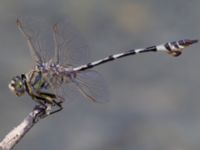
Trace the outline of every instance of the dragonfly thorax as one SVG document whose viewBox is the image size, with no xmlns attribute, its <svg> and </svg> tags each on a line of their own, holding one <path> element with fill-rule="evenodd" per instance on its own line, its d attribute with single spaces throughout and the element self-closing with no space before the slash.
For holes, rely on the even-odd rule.
<svg viewBox="0 0 200 150">
<path fill-rule="evenodd" d="M 76 71 L 74 71 L 72 66 L 71 65 L 63 66 L 59 64 L 57 64 L 50 60 L 49 62 L 44 63 L 36 65 L 33 70 L 35 70 L 30 72 L 27 75 L 27 79 L 30 83 L 31 81 L 34 86 L 36 82 L 37 84 L 39 80 L 42 82 L 50 83 L 52 85 L 56 87 L 56 86 L 60 86 L 61 84 L 65 83 L 65 84 L 70 82 L 74 79 L 76 78 Z M 49 86 L 45 86 L 45 88 L 49 88 Z M 38 89 L 39 89 L 39 87 L 35 88 Z"/>
<path fill-rule="evenodd" d="M 52 84 L 57 85 L 55 84 L 61 85 L 59 84 L 67 83 L 71 82 L 75 77 L 76 79 L 76 73 L 77 72 L 73 71 L 73 67 L 71 66 L 64 66 L 57 64 L 51 63 L 46 65 L 45 65 L 47 72 L 48 79 L 50 80 Z"/>
</svg>

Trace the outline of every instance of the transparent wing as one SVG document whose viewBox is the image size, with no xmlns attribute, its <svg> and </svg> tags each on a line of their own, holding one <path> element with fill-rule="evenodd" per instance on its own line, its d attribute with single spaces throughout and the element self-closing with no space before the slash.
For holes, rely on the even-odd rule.
<svg viewBox="0 0 200 150">
<path fill-rule="evenodd" d="M 80 36 L 78 32 L 70 22 L 66 18 L 54 21 L 50 20 L 44 20 L 39 18 L 27 17 L 19 17 L 18 20 L 18 28 L 25 37 L 27 41 L 33 58 L 37 63 L 46 62 L 52 60 L 57 63 L 63 66 L 76 66 L 84 64 L 89 62 L 89 51 L 87 46 L 84 41 Z M 52 88 L 50 90 L 56 94 L 59 101 L 63 101 L 65 100 L 69 101 L 73 100 L 86 98 L 94 102 L 104 102 L 108 101 L 108 92 L 106 84 L 104 80 L 98 72 L 89 70 L 91 71 L 88 71 L 77 73 L 77 77 L 72 81 L 66 84 L 62 84 L 61 77 L 60 79 L 59 75 L 53 77 L 53 80 L 51 80 L 54 73 L 50 71 L 47 74 L 43 73 L 43 76 Z M 20 29 L 19 26 L 19 21 L 20 23 Z"/>
<path fill-rule="evenodd" d="M 66 65 L 70 64 L 74 66 L 76 66 L 84 64 L 89 62 L 89 50 L 87 44 L 84 43 L 86 43 L 81 37 L 77 30 L 70 24 L 69 20 L 65 18 L 60 21 L 56 22 L 56 23 L 54 26 L 53 31 L 55 47 L 55 51 L 54 60 L 60 64 L 65 66 Z"/>
<path fill-rule="evenodd" d="M 39 18 L 29 17 L 19 17 L 16 22 L 20 22 L 21 28 L 31 41 L 32 45 L 39 56 L 41 58 L 42 62 L 46 62 L 52 58 L 53 56 L 54 46 L 52 32 L 52 28 L 50 24 L 50 22 L 48 22 Z M 31 55 L 35 62 L 37 60 L 35 56 L 34 53 L 31 49 L 29 43 L 28 43 L 30 52 L 31 52 Z M 18 29 L 20 30 L 18 25 L 19 23 L 17 23 Z M 28 39 L 26 38 L 25 38 L 27 41 L 28 42 Z M 41 63 L 40 61 L 39 63 Z"/>
<path fill-rule="evenodd" d="M 97 72 L 92 70 L 88 70 L 90 71 L 86 71 L 78 73 L 76 79 L 75 79 L 67 84 L 62 84 L 56 88 L 54 86 L 54 90 L 58 96 L 63 98 L 67 101 L 77 100 L 82 99 L 86 99 L 93 102 L 102 103 L 109 101 L 109 92 L 108 87 L 105 81 L 101 75 Z"/>
<path fill-rule="evenodd" d="M 46 62 L 50 60 L 50 59 L 59 60 L 59 62 L 58 63 L 64 66 L 70 64 L 74 66 L 83 64 L 89 62 L 89 53 L 88 46 L 87 46 L 77 30 L 70 22 L 68 18 L 62 18 L 57 20 L 49 19 L 43 20 L 45 19 L 30 17 L 20 17 L 19 16 L 17 25 L 19 30 L 21 31 L 19 27 L 19 23 L 20 21 L 21 29 L 23 30 L 22 34 L 24 35 L 23 32 L 29 37 L 26 39 L 28 43 L 32 56 L 35 61 L 38 61 L 38 57 L 41 57 L 42 62 Z M 31 39 L 31 43 L 34 48 L 35 52 L 30 48 L 30 42 L 28 39 Z"/>
<path fill-rule="evenodd" d="M 82 94 L 83 95 L 90 100 L 94 102 L 98 102 L 101 103 L 109 101 L 109 96 L 108 87 L 104 79 L 101 75 L 101 74 L 96 71 L 92 70 L 88 70 L 90 71 L 86 71 L 78 73 L 78 74 L 74 82 L 78 89 Z"/>
</svg>

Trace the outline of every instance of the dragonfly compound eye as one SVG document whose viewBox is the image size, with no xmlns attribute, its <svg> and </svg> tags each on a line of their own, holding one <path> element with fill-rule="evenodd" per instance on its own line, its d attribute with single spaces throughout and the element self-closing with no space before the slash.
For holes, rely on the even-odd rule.
<svg viewBox="0 0 200 150">
<path fill-rule="evenodd" d="M 10 90 L 16 94 L 18 96 L 20 96 L 24 94 L 25 92 L 25 87 L 21 78 L 22 77 L 17 76 L 15 77 L 11 80 L 11 81 L 8 86 Z"/>
</svg>

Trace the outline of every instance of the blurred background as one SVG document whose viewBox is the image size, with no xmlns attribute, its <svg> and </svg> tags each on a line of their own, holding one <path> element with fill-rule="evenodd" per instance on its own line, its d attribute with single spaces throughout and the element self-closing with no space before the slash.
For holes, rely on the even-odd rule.
<svg viewBox="0 0 200 150">
<path fill-rule="evenodd" d="M 85 101 L 77 101 L 73 103 L 66 103 L 63 111 L 53 116 L 43 120 L 34 127 L 15 148 L 15 150 L 27 149 L 32 150 L 38 149 L 81 150 L 195 150 L 199 150 L 200 144 L 200 79 L 199 60 L 200 53 L 198 44 L 186 49 L 181 57 L 175 58 L 171 57 L 162 53 L 151 53 L 128 57 L 96 68 L 103 75 L 109 86 L 110 102 L 105 104 L 96 104 Z M 23 15 L 49 17 L 56 18 L 60 16 L 66 16 L 70 17 L 71 21 L 78 29 L 90 47 L 92 60 L 100 59 L 110 54 L 134 48 L 140 48 L 175 40 L 187 38 L 195 38 L 199 39 L 200 35 L 199 25 L 200 26 L 200 0 L 169 0 L 167 1 L 153 0 L 64 0 L 0 0 L 0 68 L 1 72 L 0 87 L 0 93 L 1 97 L 0 104 L 0 137 L 1 139 L 15 126 L 19 124 L 32 109 L 35 104 L 29 96 L 17 97 L 10 92 L 7 85 L 12 77 L 18 74 L 26 72 L 32 67 L 32 62 L 26 42 L 19 32 L 16 27 L 15 21 L 17 17 Z"/>
</svg>

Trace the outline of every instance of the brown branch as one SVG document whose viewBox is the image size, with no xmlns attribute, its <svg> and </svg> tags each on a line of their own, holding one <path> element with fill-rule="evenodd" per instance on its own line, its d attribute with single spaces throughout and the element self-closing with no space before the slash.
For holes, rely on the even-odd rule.
<svg viewBox="0 0 200 150">
<path fill-rule="evenodd" d="M 14 148 L 14 147 L 24 136 L 39 120 L 44 118 L 49 115 L 46 115 L 46 111 L 42 108 L 40 106 L 36 106 L 33 110 L 33 111 L 29 113 L 29 114 L 21 123 L 8 133 L 0 143 L 0 150 L 10 150 Z"/>
</svg>

